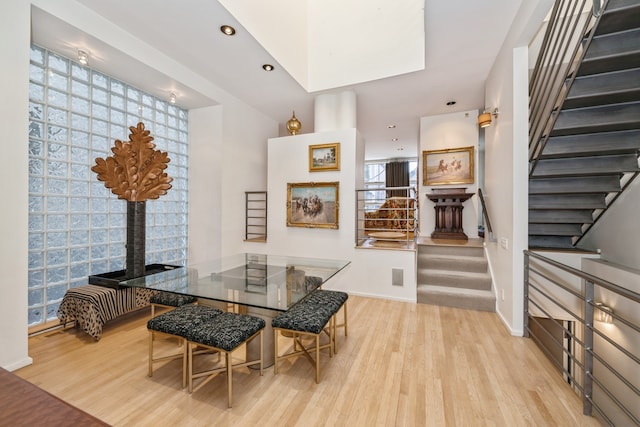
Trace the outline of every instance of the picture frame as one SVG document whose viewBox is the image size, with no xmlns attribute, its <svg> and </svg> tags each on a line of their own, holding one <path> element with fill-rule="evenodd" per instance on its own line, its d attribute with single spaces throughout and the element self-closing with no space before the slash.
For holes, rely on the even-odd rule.
<svg viewBox="0 0 640 427">
<path fill-rule="evenodd" d="M 474 183 L 474 146 L 439 150 L 423 151 L 423 185 L 428 186 L 436 185 L 469 184 Z"/>
<path fill-rule="evenodd" d="M 309 172 L 328 171 L 336 171 L 340 170 L 340 143 L 338 142 L 333 143 L 312 145 L 309 146 Z"/>
<path fill-rule="evenodd" d="M 325 228 L 338 229 L 339 211 L 339 182 L 309 182 L 305 183 L 287 183 L 287 217 L 286 222 L 288 227 Z"/>
</svg>

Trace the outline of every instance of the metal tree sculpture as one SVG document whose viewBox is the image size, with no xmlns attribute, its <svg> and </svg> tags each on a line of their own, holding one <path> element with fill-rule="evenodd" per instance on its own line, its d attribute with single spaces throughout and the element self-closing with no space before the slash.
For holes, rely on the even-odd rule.
<svg viewBox="0 0 640 427">
<path fill-rule="evenodd" d="M 144 124 L 140 122 L 135 126 L 130 127 L 129 142 L 115 141 L 115 145 L 111 150 L 114 154 L 106 159 L 96 158 L 96 164 L 90 169 L 97 174 L 97 178 L 119 198 L 127 201 L 127 245 L 126 274 L 128 279 L 145 275 L 145 252 L 146 200 L 158 198 L 169 190 L 173 179 L 163 172 L 170 160 L 167 152 L 156 150 L 149 130 L 145 130 Z"/>
</svg>

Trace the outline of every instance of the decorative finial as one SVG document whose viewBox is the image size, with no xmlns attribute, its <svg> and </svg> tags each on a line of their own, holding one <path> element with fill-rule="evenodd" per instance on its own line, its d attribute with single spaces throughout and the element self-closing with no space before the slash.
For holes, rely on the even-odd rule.
<svg viewBox="0 0 640 427">
<path fill-rule="evenodd" d="M 295 113 L 293 110 L 293 114 L 290 120 L 287 122 L 286 127 L 290 134 L 291 135 L 296 135 L 300 130 L 302 126 L 300 121 L 296 118 Z"/>
</svg>

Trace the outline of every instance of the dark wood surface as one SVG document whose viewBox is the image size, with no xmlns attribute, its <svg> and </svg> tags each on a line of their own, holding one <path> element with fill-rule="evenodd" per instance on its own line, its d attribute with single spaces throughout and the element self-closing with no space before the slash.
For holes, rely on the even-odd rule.
<svg viewBox="0 0 640 427">
<path fill-rule="evenodd" d="M 55 427 L 60 426 L 81 426 L 86 427 L 110 425 L 89 414 L 77 408 L 8 371 L 0 367 L 0 426 L 28 426 L 32 427 L 39 426 Z"/>
</svg>

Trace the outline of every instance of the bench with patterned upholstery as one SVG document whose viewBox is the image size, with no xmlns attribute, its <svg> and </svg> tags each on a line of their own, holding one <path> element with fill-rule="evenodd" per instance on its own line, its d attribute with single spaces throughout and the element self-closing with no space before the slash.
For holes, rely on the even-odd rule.
<svg viewBox="0 0 640 427">
<path fill-rule="evenodd" d="M 141 288 L 125 288 L 117 289 L 95 285 L 86 285 L 67 290 L 57 312 L 57 316 L 63 325 L 76 321 L 76 327 L 81 328 L 96 340 L 101 338 L 103 327 L 105 323 L 121 315 L 149 305 L 151 297 L 159 291 Z"/>
<path fill-rule="evenodd" d="M 212 319 L 194 326 L 187 332 L 188 347 L 189 391 L 193 392 L 199 389 L 222 372 L 226 372 L 227 376 L 228 400 L 228 407 L 232 407 L 232 372 L 234 368 L 255 365 L 259 365 L 260 375 L 263 375 L 263 330 L 266 325 L 263 319 L 253 316 L 229 312 L 225 312 Z M 198 372 L 194 372 L 194 365 L 193 360 L 194 350 L 199 347 L 203 347 L 210 350 L 217 351 L 225 355 L 225 366 L 219 367 Z M 236 363 L 232 362 L 231 353 L 243 344 L 259 337 L 260 342 L 260 359 L 243 361 Z M 203 378 L 194 389 L 193 379 Z"/>
<path fill-rule="evenodd" d="M 319 384 L 320 368 L 320 350 L 329 349 L 330 357 L 333 357 L 333 345 L 334 341 L 333 334 L 335 330 L 334 323 L 334 309 L 324 304 L 320 304 L 305 298 L 286 311 L 273 318 L 272 325 L 274 332 L 274 374 L 278 374 L 278 363 L 289 358 L 304 356 L 315 366 L 315 381 Z M 280 354 L 279 345 L 279 334 L 286 337 L 292 338 L 294 343 L 290 351 Z M 306 347 L 302 341 L 302 337 L 312 337 L 315 344 L 311 347 Z M 329 335 L 329 343 L 320 345 L 320 337 L 324 331 Z M 315 357 L 311 356 L 310 351 L 315 351 Z"/>
<path fill-rule="evenodd" d="M 222 314 L 221 310 L 211 307 L 200 305 L 183 304 L 175 309 L 151 318 L 147 323 L 147 327 L 149 335 L 148 376 L 152 378 L 153 372 L 153 364 L 157 362 L 165 361 L 182 358 L 183 363 L 182 372 L 182 387 L 186 387 L 187 369 L 187 342 L 186 337 L 192 330 Z M 156 335 L 177 338 L 182 346 L 180 352 L 156 357 L 154 355 L 154 342 Z"/>
</svg>

